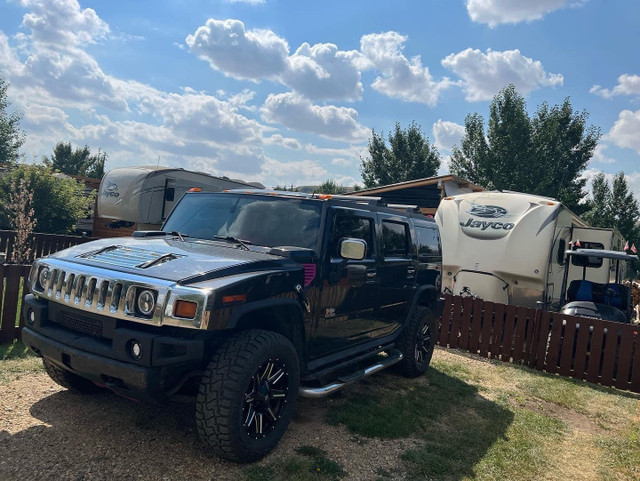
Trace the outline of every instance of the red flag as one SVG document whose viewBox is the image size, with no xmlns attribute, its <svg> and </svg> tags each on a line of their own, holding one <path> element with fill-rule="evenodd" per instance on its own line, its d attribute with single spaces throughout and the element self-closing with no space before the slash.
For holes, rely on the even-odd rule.
<svg viewBox="0 0 640 481">
<path fill-rule="evenodd" d="M 575 246 L 579 248 L 580 246 L 581 248 L 581 245 L 579 239 L 577 239 L 575 243 Z"/>
<path fill-rule="evenodd" d="M 631 251 L 635 254 L 637 254 L 637 252 L 638 252 L 636 247 L 634 243 L 631 247 Z"/>
<path fill-rule="evenodd" d="M 623 249 L 624 252 L 628 251 L 630 249 L 629 244 L 629 243 L 627 240 Z"/>
</svg>

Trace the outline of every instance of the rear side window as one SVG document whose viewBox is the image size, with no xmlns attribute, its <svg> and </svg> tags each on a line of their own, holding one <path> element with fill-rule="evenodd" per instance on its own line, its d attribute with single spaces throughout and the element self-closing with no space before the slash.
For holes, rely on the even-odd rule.
<svg viewBox="0 0 640 481">
<path fill-rule="evenodd" d="M 350 215 L 347 215 L 338 213 L 335 218 L 334 226 L 331 239 L 330 252 L 333 257 L 340 257 L 340 240 L 344 238 L 355 238 L 364 240 L 367 244 L 367 248 L 365 254 L 365 258 L 373 258 L 373 223 L 372 219 Z"/>
<path fill-rule="evenodd" d="M 416 226 L 418 249 L 418 256 L 420 261 L 426 261 L 433 257 L 441 257 L 441 252 L 438 229 L 434 228 Z"/>
<path fill-rule="evenodd" d="M 407 257 L 409 252 L 408 239 L 408 225 L 406 224 L 388 221 L 382 221 L 383 235 L 384 257 Z"/>
</svg>

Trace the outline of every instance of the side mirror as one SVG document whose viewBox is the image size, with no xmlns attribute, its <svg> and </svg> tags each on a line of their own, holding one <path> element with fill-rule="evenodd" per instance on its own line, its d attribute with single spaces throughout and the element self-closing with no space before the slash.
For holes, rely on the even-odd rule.
<svg viewBox="0 0 640 481">
<path fill-rule="evenodd" d="M 365 241 L 360 239 L 350 238 L 346 238 L 341 240 L 340 245 L 340 256 L 346 259 L 358 260 L 362 260 L 365 255 L 367 245 Z"/>
</svg>

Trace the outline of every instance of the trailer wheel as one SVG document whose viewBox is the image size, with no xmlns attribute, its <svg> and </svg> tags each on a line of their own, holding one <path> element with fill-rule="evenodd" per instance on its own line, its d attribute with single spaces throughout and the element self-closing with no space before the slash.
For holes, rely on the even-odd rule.
<svg viewBox="0 0 640 481">
<path fill-rule="evenodd" d="M 435 336 L 437 331 L 436 324 L 436 318 L 433 310 L 425 306 L 418 306 L 413 315 L 408 321 L 400 338 L 399 344 L 404 357 L 400 364 L 400 368 L 403 375 L 407 377 L 416 377 L 424 373 L 427 369 L 431 360 L 435 346 L 436 341 Z"/>
<path fill-rule="evenodd" d="M 294 413 L 298 393 L 300 373 L 298 358 L 294 347 L 288 339 L 277 333 L 259 330 L 247 330 L 229 340 L 216 351 L 202 377 L 196 404 L 196 422 L 199 434 L 204 443 L 211 447 L 216 454 L 232 461 L 246 463 L 260 459 L 271 451 L 282 437 Z"/>
</svg>

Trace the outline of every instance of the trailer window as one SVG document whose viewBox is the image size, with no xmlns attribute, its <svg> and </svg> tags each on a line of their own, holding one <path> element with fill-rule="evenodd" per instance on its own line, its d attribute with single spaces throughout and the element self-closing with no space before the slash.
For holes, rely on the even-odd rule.
<svg viewBox="0 0 640 481">
<path fill-rule="evenodd" d="M 384 256 L 387 257 L 406 257 L 408 254 L 408 225 L 389 221 L 383 221 L 383 234 Z"/>
<path fill-rule="evenodd" d="M 556 260 L 559 265 L 563 266 L 565 262 L 566 240 L 563 238 L 558 241 L 557 257 Z"/>
</svg>

